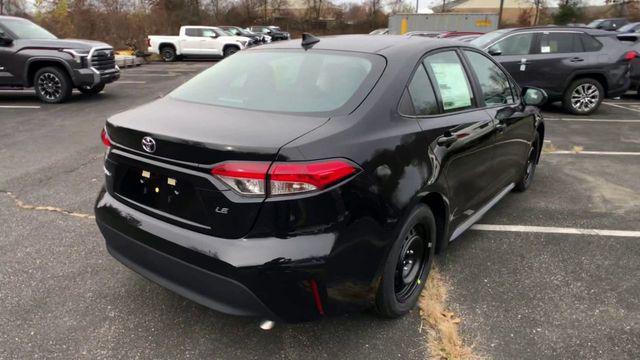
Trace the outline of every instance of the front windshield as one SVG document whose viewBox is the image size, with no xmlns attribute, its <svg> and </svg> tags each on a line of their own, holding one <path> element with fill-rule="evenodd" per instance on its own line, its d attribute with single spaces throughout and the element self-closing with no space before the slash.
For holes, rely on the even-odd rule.
<svg viewBox="0 0 640 360">
<path fill-rule="evenodd" d="M 592 28 L 596 28 L 605 20 L 601 19 L 596 19 L 598 20 L 594 20 L 588 24 L 587 23 L 587 27 Z"/>
<path fill-rule="evenodd" d="M 307 52 L 300 50 L 263 50 L 237 53 L 198 75 L 172 92 L 169 96 L 176 99 L 199 103 L 244 109 L 265 111 L 309 113 L 334 111 L 342 107 L 357 94 L 364 94 L 368 93 L 380 74 L 384 61 L 381 57 L 352 53 L 339 54 L 320 51 Z"/>
<path fill-rule="evenodd" d="M 470 43 L 480 48 L 484 48 L 494 42 L 504 34 L 512 29 L 500 29 L 502 30 L 497 30 L 487 33 L 476 38 L 470 41 Z"/>
<path fill-rule="evenodd" d="M 49 32 L 43 28 L 30 21 L 22 19 L 4 19 L 2 24 L 19 39 L 57 39 L 57 37 Z"/>
</svg>

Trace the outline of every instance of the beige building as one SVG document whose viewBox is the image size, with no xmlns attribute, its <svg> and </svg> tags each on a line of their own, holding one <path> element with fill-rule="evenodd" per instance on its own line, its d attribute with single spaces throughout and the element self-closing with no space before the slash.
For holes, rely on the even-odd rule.
<svg viewBox="0 0 640 360">
<path fill-rule="evenodd" d="M 532 24 L 536 15 L 536 10 L 534 4 L 534 0 L 504 0 L 502 20 L 503 24 L 510 24 L 529 25 L 527 24 L 522 24 L 523 20 L 527 21 Z M 453 1 L 446 5 L 446 11 L 469 13 L 498 13 L 500 6 L 500 0 L 458 0 Z"/>
</svg>

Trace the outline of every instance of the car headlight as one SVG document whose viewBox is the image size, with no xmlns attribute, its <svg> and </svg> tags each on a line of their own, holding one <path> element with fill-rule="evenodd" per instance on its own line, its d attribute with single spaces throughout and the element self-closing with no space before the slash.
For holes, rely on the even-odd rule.
<svg viewBox="0 0 640 360">
<path fill-rule="evenodd" d="M 64 49 L 60 51 L 70 54 L 77 63 L 81 64 L 85 64 L 86 62 L 86 58 L 87 58 L 89 54 L 89 50 L 85 49 Z"/>
</svg>

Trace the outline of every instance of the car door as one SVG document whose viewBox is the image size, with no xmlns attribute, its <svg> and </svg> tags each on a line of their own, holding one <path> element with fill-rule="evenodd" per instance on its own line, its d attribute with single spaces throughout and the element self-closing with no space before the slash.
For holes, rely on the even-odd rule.
<svg viewBox="0 0 640 360">
<path fill-rule="evenodd" d="M 486 111 L 496 124 L 496 131 L 494 156 L 495 168 L 494 181 L 496 182 L 498 191 L 512 183 L 518 181 L 521 176 L 527 159 L 534 133 L 535 115 L 532 108 L 526 108 L 521 105 L 518 87 L 510 80 L 508 75 L 492 60 L 484 54 L 467 48 L 463 52 L 481 91 L 481 99 L 484 104 Z"/>
<path fill-rule="evenodd" d="M 459 224 L 478 210 L 492 192 L 492 182 L 494 170 L 492 150 L 494 141 L 495 129 L 491 118 L 484 110 L 478 109 L 473 88 L 457 49 L 448 49 L 440 52 L 428 54 L 418 66 L 406 91 L 411 104 L 409 112 L 413 112 L 424 132 L 423 137 L 427 142 L 437 136 L 433 152 L 442 154 L 441 167 L 448 189 L 454 223 Z"/>
<path fill-rule="evenodd" d="M 201 54 L 213 56 L 218 55 L 222 55 L 222 50 L 223 45 L 219 35 L 214 29 L 210 28 L 202 28 L 201 38 L 200 45 Z"/>
<path fill-rule="evenodd" d="M 15 62 L 16 56 L 14 55 L 16 47 L 16 41 L 6 44 L 0 43 L 0 86 L 10 86 L 17 85 L 21 83 L 21 79 L 14 74 L 16 69 Z M 0 26 L 0 34 L 4 37 L 9 37 L 10 35 L 6 32 Z M 14 66 L 12 68 L 11 63 L 13 62 Z M 11 67 L 13 70 L 12 72 Z"/>
<path fill-rule="evenodd" d="M 202 31 L 200 28 L 186 28 L 184 36 L 180 40 L 182 54 L 187 55 L 201 55 L 201 49 Z"/>
<path fill-rule="evenodd" d="M 519 32 L 508 35 L 499 40 L 487 48 L 487 52 L 496 58 L 496 59 L 511 75 L 520 85 L 525 86 L 530 85 L 531 77 L 527 70 L 530 56 L 534 48 L 535 42 L 535 32 Z"/>
<path fill-rule="evenodd" d="M 561 96 L 563 93 L 571 74 L 579 70 L 589 63 L 588 54 L 585 53 L 580 37 L 581 33 L 568 31 L 546 31 L 540 33 L 540 39 L 536 43 L 536 48 L 534 52 L 528 59 L 527 68 L 525 72 L 531 78 L 527 83 L 528 86 L 534 86 L 544 89 L 552 96 Z"/>
</svg>

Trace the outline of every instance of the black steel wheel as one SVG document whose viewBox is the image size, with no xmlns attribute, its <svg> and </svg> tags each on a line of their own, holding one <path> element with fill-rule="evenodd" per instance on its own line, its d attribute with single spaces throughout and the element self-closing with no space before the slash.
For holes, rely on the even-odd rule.
<svg viewBox="0 0 640 360">
<path fill-rule="evenodd" d="M 427 205 L 419 204 L 410 214 L 404 224 L 389 253 L 382 272 L 382 276 L 376 296 L 376 304 L 375 309 L 377 313 L 384 317 L 395 318 L 402 316 L 410 311 L 416 304 L 427 279 L 435 255 L 436 225 L 433 214 Z"/>
<path fill-rule="evenodd" d="M 72 90 L 71 80 L 65 71 L 56 67 L 45 67 L 36 72 L 33 83 L 37 95 L 41 101 L 48 103 L 61 103 L 65 101 L 70 97 Z"/>
<path fill-rule="evenodd" d="M 165 62 L 174 62 L 177 58 L 175 49 L 171 46 L 165 46 L 160 49 L 160 54 L 162 58 Z"/>
<path fill-rule="evenodd" d="M 223 54 L 225 58 L 230 56 L 234 54 L 240 50 L 238 47 L 234 46 L 228 46 L 224 49 Z"/>
</svg>

